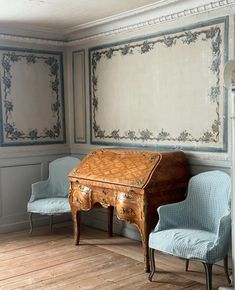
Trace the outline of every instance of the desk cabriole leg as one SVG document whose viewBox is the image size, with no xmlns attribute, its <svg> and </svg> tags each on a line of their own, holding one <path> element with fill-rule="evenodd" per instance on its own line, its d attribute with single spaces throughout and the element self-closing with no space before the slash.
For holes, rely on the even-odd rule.
<svg viewBox="0 0 235 290">
<path fill-rule="evenodd" d="M 149 249 L 148 242 L 149 238 L 150 230 L 149 226 L 146 221 L 140 221 L 139 224 L 139 229 L 141 234 L 142 242 L 142 246 L 144 254 L 144 269 L 146 273 L 149 273 L 150 271 L 150 266 Z"/>
<path fill-rule="evenodd" d="M 147 240 L 142 240 L 142 244 L 144 252 L 144 265 L 145 269 L 144 267 L 146 273 L 149 273 L 150 271 L 149 257 L 149 253 L 148 240 L 146 241 Z"/>
<path fill-rule="evenodd" d="M 79 244 L 80 238 L 80 214 L 78 210 L 76 210 L 72 215 L 73 219 L 74 235 L 74 244 L 77 245 Z"/>
<path fill-rule="evenodd" d="M 113 214 L 114 208 L 113 206 L 109 206 L 107 209 L 108 221 L 108 233 L 111 238 L 113 235 Z"/>
</svg>

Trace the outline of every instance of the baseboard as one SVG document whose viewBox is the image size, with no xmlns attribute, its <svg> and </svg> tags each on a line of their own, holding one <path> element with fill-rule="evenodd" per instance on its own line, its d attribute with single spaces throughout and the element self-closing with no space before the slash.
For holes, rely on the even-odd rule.
<svg viewBox="0 0 235 290">
<path fill-rule="evenodd" d="M 6 224 L 0 224 L 0 234 L 2 233 L 6 233 L 11 232 L 25 230 L 29 230 L 29 222 L 28 220 L 24 220 L 24 221 L 8 223 Z M 43 215 L 35 215 L 35 218 L 33 218 L 33 228 L 35 229 L 40 226 L 43 226 L 48 225 L 49 227 L 49 216 Z M 63 215 L 59 216 L 54 216 L 53 221 L 54 224 L 69 221 L 71 221 L 71 216 L 69 215 Z"/>
</svg>

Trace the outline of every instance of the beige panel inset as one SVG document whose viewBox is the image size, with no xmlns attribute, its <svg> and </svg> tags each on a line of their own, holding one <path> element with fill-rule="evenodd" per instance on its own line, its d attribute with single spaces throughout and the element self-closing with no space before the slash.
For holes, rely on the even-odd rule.
<svg viewBox="0 0 235 290">
<path fill-rule="evenodd" d="M 51 89 L 49 86 L 48 76 L 49 72 L 48 66 L 44 63 L 39 63 L 36 65 L 29 65 L 25 62 L 16 62 L 12 64 L 12 70 L 14 73 L 12 76 L 12 82 L 11 93 L 14 99 L 14 116 L 13 120 L 18 127 L 23 131 L 31 130 L 37 128 L 43 132 L 43 129 L 48 127 L 48 124 L 53 124 L 56 120 L 56 116 L 53 115 L 51 109 L 52 100 L 51 99 Z"/>
<path fill-rule="evenodd" d="M 86 143 L 86 109 L 85 86 L 85 52 L 83 51 L 76 51 L 74 52 L 73 53 L 73 84 L 74 106 L 74 139 L 75 143 Z"/>
<path fill-rule="evenodd" d="M 223 77 L 222 75 L 227 46 L 225 18 L 210 23 L 206 23 L 176 31 L 163 33 L 158 36 L 91 49 L 90 70 L 92 113 L 92 141 L 96 143 L 114 144 L 157 145 L 176 147 L 183 147 L 193 149 L 199 148 L 207 150 L 220 150 L 225 147 L 224 142 L 225 138 L 224 134 L 226 125 L 225 119 Z"/>
</svg>

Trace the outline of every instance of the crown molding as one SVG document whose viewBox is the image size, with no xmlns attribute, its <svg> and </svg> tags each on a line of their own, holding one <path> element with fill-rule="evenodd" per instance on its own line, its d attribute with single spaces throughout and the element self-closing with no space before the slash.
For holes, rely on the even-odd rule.
<svg viewBox="0 0 235 290">
<path fill-rule="evenodd" d="M 12 23 L 1 23 L 1 30 L 3 31 L 12 30 L 19 31 L 19 33 L 22 31 L 29 31 L 27 32 L 34 34 L 32 33 L 43 34 L 54 35 L 57 37 L 61 37 L 61 33 L 63 36 L 63 27 L 62 29 L 58 28 L 54 28 L 46 26 L 41 25 L 29 24 L 25 24 L 21 23 L 16 25 Z"/>
<path fill-rule="evenodd" d="M 234 8 L 235 0 L 218 0 L 210 2 L 205 3 L 205 0 L 203 0 L 204 4 L 189 7 L 191 8 L 182 9 L 186 5 L 180 5 L 181 0 L 163 0 L 156 5 L 151 4 L 143 7 L 142 8 L 142 13 L 148 13 L 153 9 L 160 9 L 161 7 L 165 7 L 169 5 L 174 5 L 175 11 L 171 13 L 158 13 L 158 16 L 154 17 L 150 17 L 143 21 L 136 22 L 136 21 L 132 24 L 119 26 L 118 28 L 110 29 L 101 29 L 102 27 L 101 22 L 104 21 L 103 25 L 114 21 L 114 17 L 116 17 L 116 22 L 119 16 L 116 16 L 105 18 L 103 20 L 91 22 L 79 27 L 80 29 L 89 28 L 89 24 L 91 29 L 91 34 L 88 33 L 83 36 L 79 37 L 79 29 L 78 31 L 78 36 L 76 39 L 66 40 L 59 40 L 50 39 L 46 38 L 7 34 L 8 33 L 0 33 L 0 40 L 4 40 L 18 42 L 23 42 L 27 43 L 36 44 L 57 46 L 64 47 L 62 46 L 68 47 L 81 44 L 87 41 L 93 40 L 123 33 L 125 33 L 137 30 L 151 26 L 163 23 L 170 22 L 183 18 L 188 17 L 223 8 L 233 6 Z M 92 27 L 96 26 L 98 22 L 101 26 L 98 33 L 92 33 Z M 131 11 L 136 16 L 140 16 L 139 15 L 141 9 L 136 9 Z M 131 12 L 121 13 L 122 17 L 125 14 L 125 18 L 130 17 Z M 187 0 L 187 3 L 196 4 L 196 0 Z M 176 9 L 179 4 L 180 9 Z M 61 34 L 63 35 L 63 30 Z"/>
<path fill-rule="evenodd" d="M 45 45 L 60 46 L 68 46 L 67 41 L 63 40 L 57 40 L 44 38 L 36 37 L 30 37 L 18 35 L 14 35 L 10 34 L 0 33 L 0 40 L 12 41 L 17 42 L 22 42 L 27 43 Z"/>
<path fill-rule="evenodd" d="M 86 41 L 88 41 L 103 37 L 129 32 L 143 28 L 154 25 L 174 21 L 185 17 L 192 16 L 219 9 L 235 5 L 235 0 L 218 0 L 211 2 L 205 4 L 192 7 L 188 9 L 182 9 L 172 13 L 168 14 L 163 14 L 157 17 L 151 18 L 147 20 L 132 24 L 105 31 L 91 35 L 82 37 L 81 38 L 69 40 L 66 44 L 67 46 L 71 46 L 80 44 Z"/>
</svg>

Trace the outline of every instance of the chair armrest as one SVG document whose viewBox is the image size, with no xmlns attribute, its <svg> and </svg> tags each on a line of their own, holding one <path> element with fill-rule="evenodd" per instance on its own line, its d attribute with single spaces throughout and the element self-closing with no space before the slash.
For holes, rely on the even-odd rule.
<svg viewBox="0 0 235 290">
<path fill-rule="evenodd" d="M 45 181 L 40 181 L 32 184 L 31 189 L 32 187 L 32 191 L 31 196 L 29 202 L 32 202 L 39 199 L 44 198 L 49 196 L 50 191 L 49 180 L 43 180 Z"/>
<path fill-rule="evenodd" d="M 157 209 L 159 220 L 154 230 L 154 232 L 176 227 L 179 225 L 183 226 L 185 224 L 185 220 L 186 204 L 187 204 L 185 199 L 184 201 L 179 202 L 161 206 Z"/>
<path fill-rule="evenodd" d="M 217 243 L 221 243 L 223 240 L 223 244 L 225 242 L 228 242 L 230 237 L 231 231 L 231 216 L 229 212 L 228 214 L 223 216 L 220 220 L 217 230 Z"/>
<path fill-rule="evenodd" d="M 220 220 L 217 229 L 215 242 L 211 246 L 211 248 L 208 248 L 208 252 L 210 252 L 210 256 L 214 258 L 215 262 L 223 259 L 228 253 L 231 241 L 230 236 L 231 238 L 231 220 L 230 213 L 227 213 L 229 214 L 223 216 Z"/>
</svg>

